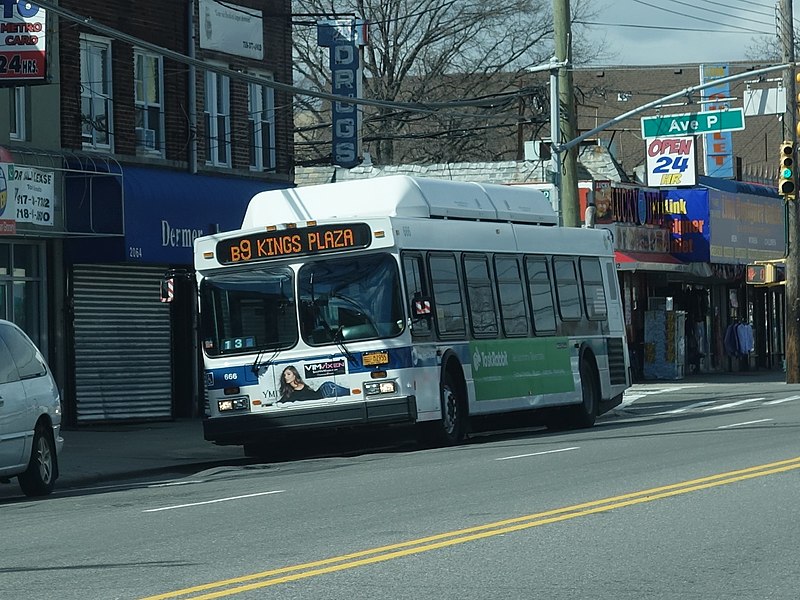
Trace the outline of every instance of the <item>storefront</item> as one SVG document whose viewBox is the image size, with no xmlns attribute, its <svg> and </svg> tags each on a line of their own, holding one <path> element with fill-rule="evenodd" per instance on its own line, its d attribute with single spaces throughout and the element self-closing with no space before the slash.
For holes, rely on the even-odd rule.
<svg viewBox="0 0 800 600">
<path fill-rule="evenodd" d="M 770 187 L 723 179 L 700 177 L 697 188 L 664 192 L 665 208 L 672 221 L 671 251 L 676 258 L 707 267 L 703 284 L 709 286 L 709 305 L 710 321 L 706 318 L 707 342 L 711 352 L 712 368 L 728 371 L 736 371 L 759 367 L 772 368 L 781 362 L 783 354 L 782 336 L 775 333 L 783 330 L 782 290 L 758 291 L 745 283 L 746 265 L 753 262 L 782 259 L 786 251 L 786 222 L 784 200 Z M 752 346 L 737 349 L 726 347 L 725 340 L 729 328 L 740 325 L 751 328 L 754 340 Z"/>
<path fill-rule="evenodd" d="M 63 283 L 63 273 L 61 268 L 62 246 L 65 230 L 61 188 L 62 176 L 61 161 L 30 151 L 12 151 L 0 146 L 0 318 L 12 321 L 22 328 L 42 351 L 56 374 L 56 380 L 61 383 L 58 346 L 60 335 L 51 318 L 60 305 L 53 292 Z"/>
<path fill-rule="evenodd" d="M 71 340 L 65 412 L 70 422 L 79 423 L 128 420 L 168 419 L 198 415 L 201 391 L 196 338 L 196 311 L 192 262 L 193 240 L 199 236 L 240 227 L 249 199 L 257 192 L 287 186 L 255 180 L 193 175 L 175 171 L 133 167 L 87 172 L 86 165 L 79 165 L 66 178 L 67 228 L 71 235 L 65 247 L 68 310 L 68 334 Z M 173 302 L 161 302 L 160 281 L 169 269 L 186 275 L 177 278 Z"/>
<path fill-rule="evenodd" d="M 692 373 L 714 371 L 735 371 L 759 367 L 773 368 L 781 363 L 783 349 L 783 290 L 781 285 L 758 287 L 745 285 L 745 272 L 747 263 L 782 258 L 786 250 L 783 201 L 770 188 L 733 181 L 701 177 L 698 187 L 664 191 L 608 182 L 594 182 L 594 194 L 597 205 L 597 226 L 612 229 L 634 377 L 638 379 L 655 378 L 678 379 Z M 753 336 L 752 348 L 726 349 L 725 338 L 730 326 L 750 326 Z"/>
</svg>

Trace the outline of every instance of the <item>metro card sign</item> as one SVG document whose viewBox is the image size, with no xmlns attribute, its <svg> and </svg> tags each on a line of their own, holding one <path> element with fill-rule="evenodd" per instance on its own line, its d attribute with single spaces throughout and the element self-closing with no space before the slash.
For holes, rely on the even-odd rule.
<svg viewBox="0 0 800 600">
<path fill-rule="evenodd" d="M 646 144 L 647 185 L 651 187 L 665 187 L 692 186 L 696 184 L 696 139 L 692 137 L 670 137 L 668 138 L 650 138 L 645 140 Z"/>
<path fill-rule="evenodd" d="M 27 83 L 46 80 L 46 12 L 38 6 L 24 0 L 0 0 L 0 58 L 0 83 L 6 82 L 13 83 L 20 81 Z"/>
</svg>

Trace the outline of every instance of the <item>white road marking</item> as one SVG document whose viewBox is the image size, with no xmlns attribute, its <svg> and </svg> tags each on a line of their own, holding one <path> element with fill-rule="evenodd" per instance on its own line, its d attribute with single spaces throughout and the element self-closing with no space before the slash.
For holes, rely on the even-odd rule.
<svg viewBox="0 0 800 600">
<path fill-rule="evenodd" d="M 146 487 L 150 488 L 154 488 L 167 487 L 196 484 L 203 483 L 205 482 L 202 480 L 182 480 L 178 481 L 171 481 L 163 483 L 151 484 Z"/>
<path fill-rule="evenodd" d="M 774 419 L 763 419 L 727 425 L 717 427 L 717 429 L 723 429 L 736 427 L 754 424 L 771 421 Z"/>
<path fill-rule="evenodd" d="M 733 407 L 742 405 L 748 403 L 765 400 L 764 396 L 758 398 L 754 398 L 738 401 L 716 406 L 709 407 L 704 409 L 705 411 L 720 410 Z"/>
<path fill-rule="evenodd" d="M 697 408 L 714 404 L 715 401 L 704 401 L 696 403 L 680 408 L 658 413 L 655 414 L 659 415 L 678 414 Z"/>
<path fill-rule="evenodd" d="M 800 396 L 793 396 L 785 398 L 784 398 L 771 401 L 768 401 L 763 404 L 767 405 L 775 405 L 783 403 L 800 399 Z"/>
<path fill-rule="evenodd" d="M 177 505 L 145 510 L 143 512 L 147 513 L 163 511 L 210 504 L 248 498 L 282 493 L 286 490 L 274 490 L 276 491 L 271 491 L 224 498 L 216 499 L 207 501 Z"/>
<path fill-rule="evenodd" d="M 497 458 L 494 460 L 501 461 L 529 457 L 548 454 L 564 452 L 579 449 L 579 447 L 570 447 L 566 448 L 539 452 L 534 453 L 519 455 Z"/>
<path fill-rule="evenodd" d="M 670 387 L 656 388 L 648 387 L 647 389 L 639 388 L 640 389 L 630 388 L 624 392 L 622 403 L 616 408 L 618 409 L 623 408 L 644 397 L 660 394 L 683 390 L 691 388 L 700 387 L 699 385 L 691 384 L 680 384 L 682 385 L 668 386 Z"/>
</svg>

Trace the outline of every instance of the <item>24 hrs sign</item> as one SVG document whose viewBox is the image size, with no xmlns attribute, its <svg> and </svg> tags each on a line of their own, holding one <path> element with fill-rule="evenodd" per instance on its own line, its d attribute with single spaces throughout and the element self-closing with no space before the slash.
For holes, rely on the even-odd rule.
<svg viewBox="0 0 800 600">
<path fill-rule="evenodd" d="M 689 186 L 695 185 L 696 181 L 695 137 L 669 137 L 667 138 L 650 138 L 645 140 L 646 144 L 647 184 L 651 187 L 666 187 Z"/>
<path fill-rule="evenodd" d="M 44 82 L 46 77 L 46 18 L 45 11 L 35 4 L 22 0 L 0 0 L 0 82 L 23 80 L 27 83 L 39 80 Z"/>
</svg>

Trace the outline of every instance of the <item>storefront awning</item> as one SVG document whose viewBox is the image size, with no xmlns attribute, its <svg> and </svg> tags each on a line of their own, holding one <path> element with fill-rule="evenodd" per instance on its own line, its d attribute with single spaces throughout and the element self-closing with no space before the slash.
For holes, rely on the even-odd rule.
<svg viewBox="0 0 800 600">
<path fill-rule="evenodd" d="M 122 166 L 113 178 L 98 179 L 78 173 L 73 175 L 67 185 L 67 201 L 70 206 L 68 225 L 71 232 L 93 235 L 92 239 L 71 240 L 68 250 L 72 262 L 133 262 L 147 264 L 192 264 L 193 238 L 219 231 L 233 230 L 240 227 L 249 200 L 258 192 L 289 187 L 289 183 L 270 182 L 256 179 L 193 174 L 172 170 L 126 166 Z"/>
<path fill-rule="evenodd" d="M 665 253 L 637 252 L 627 252 L 617 251 L 615 254 L 615 260 L 617 265 L 617 269 L 621 271 L 660 271 L 683 272 L 689 271 L 690 265 L 681 261 L 669 254 Z"/>
</svg>

